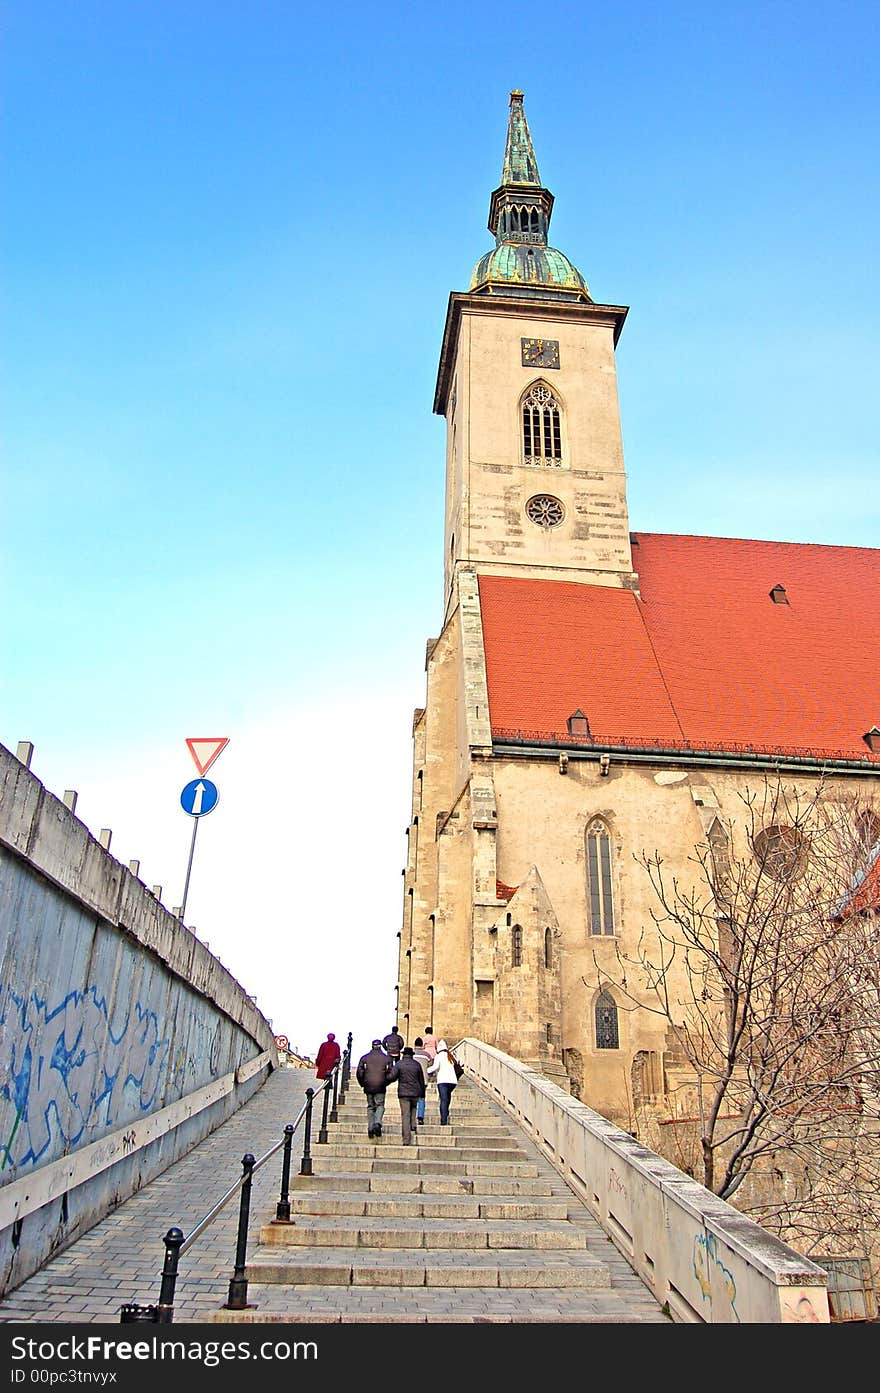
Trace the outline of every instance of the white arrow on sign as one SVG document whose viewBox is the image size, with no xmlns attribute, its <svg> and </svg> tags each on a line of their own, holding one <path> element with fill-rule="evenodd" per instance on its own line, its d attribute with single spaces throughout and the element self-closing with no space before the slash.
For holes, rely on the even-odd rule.
<svg viewBox="0 0 880 1393">
<path fill-rule="evenodd" d="M 200 782 L 195 789 L 192 810 L 192 815 L 196 817 L 200 815 L 202 806 L 203 795 L 206 792 L 204 783 Z"/>
</svg>

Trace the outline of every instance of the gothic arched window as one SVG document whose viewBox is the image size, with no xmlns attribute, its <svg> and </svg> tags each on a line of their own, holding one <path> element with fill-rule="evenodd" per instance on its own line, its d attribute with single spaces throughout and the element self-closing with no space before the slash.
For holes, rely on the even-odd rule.
<svg viewBox="0 0 880 1393">
<path fill-rule="evenodd" d="M 548 387 L 539 381 L 531 387 L 522 402 L 522 435 L 524 464 L 558 468 L 562 462 L 561 433 L 561 411 L 559 402 Z"/>
<path fill-rule="evenodd" d="M 613 935 L 615 931 L 612 887 L 611 844 L 608 830 L 602 821 L 596 820 L 589 826 L 586 837 L 590 932 L 594 935 Z"/>
<path fill-rule="evenodd" d="M 545 929 L 544 944 L 544 948 L 545 968 L 551 969 L 553 965 L 552 956 L 552 934 L 549 927 Z"/>
<path fill-rule="evenodd" d="M 729 839 L 719 820 L 716 816 L 709 831 L 708 838 L 710 856 L 711 886 L 715 900 L 720 912 L 726 912 L 731 892 L 731 872 Z"/>
<path fill-rule="evenodd" d="M 859 849 L 867 853 L 880 843 L 880 818 L 876 812 L 871 809 L 867 808 L 858 812 L 855 821 L 856 825 L 857 841 Z"/>
<path fill-rule="evenodd" d="M 603 990 L 596 1000 L 595 1009 L 596 1049 L 619 1049 L 618 1013 L 614 999 L 607 990 Z"/>
<path fill-rule="evenodd" d="M 517 967 L 522 965 L 523 939 L 523 932 L 522 927 L 518 925 L 514 925 L 512 929 L 511 947 L 512 953 L 512 966 Z"/>
</svg>

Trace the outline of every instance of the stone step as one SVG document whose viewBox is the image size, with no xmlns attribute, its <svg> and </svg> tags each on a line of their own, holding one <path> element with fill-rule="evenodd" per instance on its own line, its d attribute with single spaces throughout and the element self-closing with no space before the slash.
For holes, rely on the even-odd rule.
<svg viewBox="0 0 880 1393">
<path fill-rule="evenodd" d="M 342 1192 L 308 1192 L 291 1194 L 291 1213 L 298 1215 L 336 1215 L 354 1218 L 365 1217 L 435 1218 L 533 1221 L 566 1220 L 570 1203 L 566 1199 L 544 1198 L 521 1198 L 508 1195 L 490 1198 L 478 1195 L 469 1198 L 454 1194 L 426 1196 L 384 1195 L 365 1193 L 352 1194 L 346 1190 Z"/>
<path fill-rule="evenodd" d="M 450 1150 L 462 1161 L 508 1161 L 521 1157 L 521 1149 L 512 1143 L 506 1147 L 480 1147 L 465 1145 L 449 1148 L 425 1144 L 418 1140 L 405 1145 L 384 1137 L 380 1140 L 357 1142 L 330 1142 L 312 1150 L 312 1156 L 368 1157 L 403 1160 L 415 1155 L 418 1159 L 426 1161 L 450 1161 Z"/>
<path fill-rule="evenodd" d="M 385 1196 L 394 1195 L 505 1196 L 547 1197 L 552 1195 L 552 1185 L 543 1177 L 516 1177 L 420 1175 L 415 1173 L 379 1175 L 368 1172 L 337 1171 L 330 1174 L 291 1177 L 291 1190 L 296 1191 L 319 1192 L 345 1184 L 346 1191 Z"/>
<path fill-rule="evenodd" d="M 491 1103 L 469 1092 L 459 1089 L 453 1096 L 450 1105 L 450 1113 L 485 1116 L 497 1119 L 498 1115 Z M 365 1093 L 359 1091 L 347 1093 L 344 1102 L 337 1107 L 338 1115 L 353 1113 L 365 1115 L 367 1106 Z M 436 1116 L 439 1109 L 439 1096 L 432 1088 L 426 1095 L 426 1108 Z M 392 1106 L 397 1110 L 399 1103 L 396 1088 L 392 1087 L 386 1091 L 386 1109 Z M 316 1106 L 314 1111 L 320 1116 L 324 1108 Z"/>
<path fill-rule="evenodd" d="M 441 1123 L 436 1108 L 429 1107 L 423 1125 L 436 1134 L 458 1129 L 469 1131 L 480 1130 L 492 1135 L 509 1134 L 511 1129 L 495 1116 L 456 1112 L 451 1113 L 447 1124 Z M 328 1119 L 328 1131 L 338 1128 L 357 1130 L 366 1130 L 368 1123 L 366 1109 L 359 1108 L 355 1113 L 342 1112 L 335 1123 Z M 382 1120 L 383 1131 L 387 1126 L 401 1130 L 401 1112 L 395 1102 L 385 1108 Z M 317 1135 L 320 1128 L 320 1120 L 313 1119 L 313 1134 Z"/>
<path fill-rule="evenodd" d="M 505 1120 L 490 1102 L 477 1099 L 471 1100 L 454 1096 L 450 1106 L 450 1114 L 470 1118 L 478 1117 L 495 1123 Z M 359 1117 L 366 1116 L 367 1106 L 365 1094 L 348 1096 L 344 1104 L 338 1108 L 338 1117 Z M 439 1098 L 434 1090 L 429 1090 L 425 1098 L 426 1116 L 439 1121 Z M 385 1102 L 385 1111 L 399 1113 L 399 1099 L 395 1090 L 387 1090 Z"/>
<path fill-rule="evenodd" d="M 421 1287 L 407 1304 L 388 1309 L 389 1287 L 383 1286 L 292 1288 L 251 1283 L 248 1291 L 249 1309 L 242 1311 L 219 1310 L 204 1318 L 211 1323 L 224 1324 L 388 1324 L 444 1323 L 457 1324 L 597 1324 L 662 1323 L 673 1327 L 656 1301 L 611 1288 L 544 1288 L 534 1291 L 503 1288 Z"/>
<path fill-rule="evenodd" d="M 245 1269 L 248 1283 L 281 1284 L 287 1287 L 320 1286 L 446 1287 L 477 1288 L 609 1288 L 611 1274 L 607 1265 L 586 1250 L 530 1252 L 488 1249 L 458 1253 L 441 1250 L 407 1252 L 405 1260 L 392 1252 L 328 1247 L 290 1256 L 266 1247 L 256 1253 Z M 302 1303 L 302 1293 L 291 1294 L 292 1307 Z"/>
<path fill-rule="evenodd" d="M 499 1119 L 497 1114 L 482 1110 L 452 1108 L 449 1114 L 449 1125 L 484 1126 L 494 1129 L 503 1126 L 503 1120 Z M 350 1110 L 346 1108 L 340 1111 L 335 1123 L 328 1117 L 328 1128 L 342 1124 L 367 1126 L 367 1109 L 361 1102 L 357 1107 Z M 388 1122 L 400 1125 L 400 1109 L 396 1099 L 388 1099 L 383 1115 L 383 1125 Z M 441 1126 L 439 1111 L 436 1103 L 429 1100 L 426 1110 L 425 1122 L 433 1127 Z M 320 1116 L 313 1115 L 313 1131 L 317 1131 L 322 1122 Z"/>
<path fill-rule="evenodd" d="M 341 1171 L 364 1172 L 379 1175 L 440 1175 L 465 1177 L 478 1176 L 515 1176 L 525 1178 L 537 1177 L 539 1173 L 536 1164 L 515 1160 L 465 1160 L 456 1154 L 453 1158 L 441 1160 L 423 1158 L 417 1155 L 417 1148 L 399 1148 L 404 1154 L 403 1158 L 375 1156 L 352 1156 L 344 1154 L 323 1154 L 312 1159 L 319 1174 L 334 1174 Z"/>
<path fill-rule="evenodd" d="M 485 1125 L 458 1124 L 443 1128 L 438 1124 L 423 1124 L 416 1128 L 416 1135 L 423 1144 L 446 1146 L 455 1146 L 459 1141 L 486 1146 L 500 1146 L 519 1145 L 506 1129 L 489 1130 Z M 329 1125 L 327 1130 L 328 1142 L 340 1141 L 353 1142 L 367 1139 L 366 1124 L 352 1124 L 341 1123 Z M 403 1136 L 399 1122 L 388 1123 L 387 1118 L 382 1127 L 382 1140 L 393 1139 L 398 1140 Z M 312 1145 L 317 1142 L 313 1136 Z"/>
<path fill-rule="evenodd" d="M 394 1322 L 611 1322 L 664 1319 L 659 1306 L 644 1288 L 634 1298 L 628 1284 L 621 1290 L 617 1254 L 595 1224 L 568 1216 L 580 1213 L 577 1201 L 501 1110 L 469 1084 L 458 1089 L 446 1128 L 433 1120 L 417 1130 L 412 1145 L 403 1146 L 397 1101 L 390 1089 L 381 1139 L 367 1139 L 365 1104 L 359 1091 L 351 1092 L 324 1144 L 312 1144 L 313 1175 L 290 1179 L 291 1220 L 264 1223 L 246 1269 L 249 1311 L 216 1313 L 215 1321 Z M 428 1117 L 436 1119 L 436 1094 L 428 1103 Z"/>
<path fill-rule="evenodd" d="M 429 1109 L 425 1121 L 418 1125 L 434 1135 L 442 1135 L 459 1130 L 469 1133 L 478 1132 L 482 1134 L 496 1136 L 509 1136 L 512 1129 L 500 1122 L 497 1118 L 473 1115 L 451 1114 L 448 1123 L 442 1124 L 436 1111 Z M 359 1110 L 355 1115 L 341 1114 L 336 1123 L 328 1121 L 328 1134 L 337 1129 L 365 1133 L 368 1125 L 366 1112 Z M 394 1105 L 386 1108 L 382 1120 L 383 1132 L 387 1130 L 401 1131 L 401 1117 L 399 1108 Z M 319 1122 L 312 1128 L 313 1136 L 317 1136 L 320 1126 Z"/>
<path fill-rule="evenodd" d="M 561 1251 L 586 1249 L 585 1232 L 571 1224 L 520 1224 L 471 1219 L 404 1218 L 395 1216 L 394 1224 L 383 1218 L 364 1218 L 346 1222 L 334 1217 L 309 1216 L 289 1222 L 271 1223 L 260 1228 L 259 1242 L 268 1247 L 345 1247 L 371 1252 L 375 1249 L 455 1249 L 475 1253 L 485 1249 Z"/>
</svg>

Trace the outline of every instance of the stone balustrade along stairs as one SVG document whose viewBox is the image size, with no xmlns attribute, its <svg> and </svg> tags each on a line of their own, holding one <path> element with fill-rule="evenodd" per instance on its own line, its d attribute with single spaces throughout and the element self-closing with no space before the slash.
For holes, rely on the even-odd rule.
<svg viewBox="0 0 880 1393">
<path fill-rule="evenodd" d="M 249 1310 L 215 1312 L 214 1321 L 494 1321 L 661 1322 L 667 1319 L 655 1299 L 560 1176 L 504 1110 L 466 1078 L 454 1090 L 449 1126 L 440 1127 L 436 1088 L 429 1086 L 426 1120 L 411 1146 L 403 1146 L 396 1088 L 388 1089 L 382 1138 L 367 1138 L 365 1098 L 354 1079 L 325 1144 L 312 1143 L 313 1175 L 291 1177 L 291 1221 L 281 1222 L 267 1216 L 247 1262 Z"/>
</svg>

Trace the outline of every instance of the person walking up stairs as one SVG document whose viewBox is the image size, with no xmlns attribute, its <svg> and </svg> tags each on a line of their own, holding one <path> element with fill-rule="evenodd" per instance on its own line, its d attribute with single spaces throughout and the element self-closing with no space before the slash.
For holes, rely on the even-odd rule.
<svg viewBox="0 0 880 1393">
<path fill-rule="evenodd" d="M 371 1050 L 359 1059 L 356 1069 L 356 1078 L 366 1096 L 367 1108 L 367 1138 L 381 1138 L 387 1086 L 397 1078 L 397 1065 L 384 1053 L 381 1040 L 377 1038 L 372 1041 Z"/>
<path fill-rule="evenodd" d="M 402 1144 L 409 1146 L 415 1139 L 415 1130 L 417 1126 L 417 1110 L 419 1102 L 424 1099 L 426 1084 L 424 1073 L 421 1065 L 414 1057 L 413 1047 L 406 1046 L 403 1050 L 400 1062 L 397 1066 L 397 1090 L 401 1115 Z"/>
</svg>

